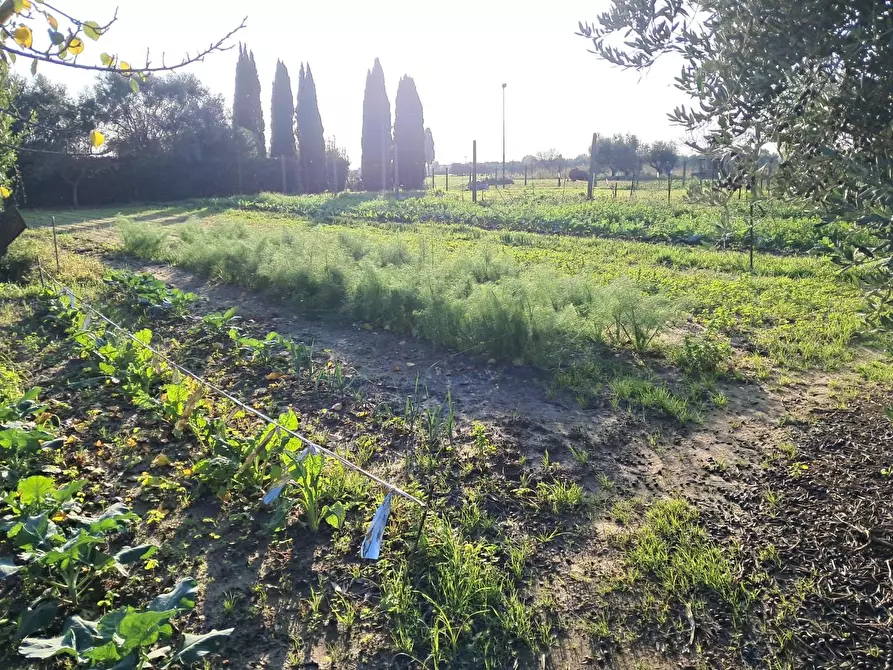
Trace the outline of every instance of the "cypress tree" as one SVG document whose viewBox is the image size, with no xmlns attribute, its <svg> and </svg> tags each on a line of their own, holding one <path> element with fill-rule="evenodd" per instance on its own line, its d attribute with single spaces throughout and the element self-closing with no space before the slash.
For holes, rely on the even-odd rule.
<svg viewBox="0 0 893 670">
<path fill-rule="evenodd" d="M 260 85 L 253 53 L 248 51 L 247 46 L 239 44 L 239 57 L 237 62 L 233 110 L 233 124 L 236 129 L 245 129 L 251 136 L 255 145 L 257 154 L 261 156 L 266 156 L 265 128 L 260 99 Z"/>
<path fill-rule="evenodd" d="M 425 133 L 422 106 L 412 77 L 404 76 L 399 83 L 395 103 L 394 140 L 397 156 L 398 184 L 407 189 L 420 189 L 424 187 L 425 173 Z"/>
<path fill-rule="evenodd" d="M 368 191 L 375 191 L 387 189 L 392 179 L 391 156 L 391 124 L 390 105 L 386 90 L 383 72 L 379 59 L 376 58 L 373 68 L 367 72 L 363 109 L 361 172 L 363 188 Z"/>
<path fill-rule="evenodd" d="M 323 127 L 318 107 L 316 89 L 309 63 L 305 69 L 302 63 L 299 78 L 296 112 L 298 144 L 302 173 L 302 182 L 307 192 L 316 193 L 326 191 L 329 181 L 326 165 L 326 152 Z"/>
<path fill-rule="evenodd" d="M 288 71 L 284 63 L 278 60 L 272 88 L 271 113 L 271 135 L 270 156 L 291 159 L 297 159 L 294 128 L 294 113 L 292 88 Z"/>
</svg>

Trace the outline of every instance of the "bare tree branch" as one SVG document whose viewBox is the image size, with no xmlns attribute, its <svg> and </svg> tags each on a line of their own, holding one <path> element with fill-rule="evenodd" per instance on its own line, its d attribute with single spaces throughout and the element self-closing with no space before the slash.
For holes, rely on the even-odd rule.
<svg viewBox="0 0 893 670">
<path fill-rule="evenodd" d="M 231 30 L 227 34 L 204 50 L 191 57 L 188 53 L 179 64 L 153 67 L 147 58 L 146 67 L 136 68 L 132 67 L 128 69 L 113 66 L 89 65 L 63 60 L 48 53 L 38 51 L 34 49 L 24 50 L 13 48 L 4 43 L 0 44 L 0 52 L 10 53 L 22 57 L 77 69 L 105 72 L 114 72 L 124 75 L 145 74 L 147 73 L 176 70 L 197 62 L 203 61 L 205 57 L 212 53 L 227 51 L 233 47 L 225 43 L 239 31 L 246 27 L 246 16 L 237 27 Z M 0 23 L 2 23 L 3 12 L 3 5 L 0 5 Z"/>
</svg>

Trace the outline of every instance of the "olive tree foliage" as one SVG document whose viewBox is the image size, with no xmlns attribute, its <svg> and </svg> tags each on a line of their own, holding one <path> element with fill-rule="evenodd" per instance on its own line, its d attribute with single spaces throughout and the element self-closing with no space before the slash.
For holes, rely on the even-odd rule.
<svg viewBox="0 0 893 670">
<path fill-rule="evenodd" d="M 96 108 L 96 121 L 104 133 L 108 149 L 116 155 L 140 157 L 173 156 L 185 161 L 198 161 L 212 159 L 234 159 L 236 154 L 235 142 L 223 97 L 210 92 L 193 74 L 177 73 L 150 77 L 135 93 L 131 91 L 125 79 L 114 73 L 107 73 L 99 77 L 92 93 Z"/>
<path fill-rule="evenodd" d="M 671 142 L 657 141 L 647 147 L 647 161 L 650 166 L 655 169 L 659 176 L 669 176 L 679 159 L 678 151 L 675 144 Z"/>
<path fill-rule="evenodd" d="M 641 167 L 639 151 L 643 146 L 636 135 L 629 135 L 616 134 L 612 137 L 599 137 L 596 144 L 596 165 L 598 169 L 608 171 L 613 179 L 619 172 L 628 177 L 636 174 Z"/>
<path fill-rule="evenodd" d="M 152 59 L 151 52 L 147 50 L 144 65 L 134 65 L 118 54 L 100 53 L 98 62 L 83 62 L 81 55 L 88 52 L 87 42 L 97 41 L 110 30 L 117 19 L 117 13 L 109 20 L 103 23 L 72 15 L 73 11 L 50 5 L 42 0 L 3 0 L 0 4 L 0 66 L 4 70 L 18 59 L 26 59 L 30 64 L 32 74 L 36 73 L 41 63 L 98 71 L 112 71 L 132 79 L 134 88 L 138 87 L 138 81 L 150 73 L 172 71 L 203 60 L 209 54 L 230 48 L 227 44 L 230 38 L 245 26 L 245 20 L 217 41 L 193 53 L 186 53 L 178 63 L 168 63 L 163 53 L 159 62 Z M 77 4 L 69 0 L 68 4 L 73 7 Z"/>
<path fill-rule="evenodd" d="M 580 34 L 592 40 L 595 54 L 616 65 L 639 70 L 647 68 L 663 54 L 676 53 L 684 61 L 676 86 L 691 96 L 694 104 L 674 109 L 670 118 L 702 139 L 691 146 L 719 166 L 719 184 L 729 189 L 749 184 L 760 198 L 761 177 L 772 164 L 763 159 L 766 148 L 776 148 L 781 158 L 776 184 L 816 205 L 827 220 L 849 220 L 855 235 L 869 233 L 872 244 L 840 244 L 836 249 L 838 260 L 847 267 L 860 266 L 858 276 L 866 283 L 875 319 L 886 326 L 893 326 L 893 53 L 893 12 L 888 3 L 866 0 L 806 0 L 796 3 L 768 0 L 613 0 L 611 8 L 597 17 L 595 24 L 580 24 Z"/>
</svg>

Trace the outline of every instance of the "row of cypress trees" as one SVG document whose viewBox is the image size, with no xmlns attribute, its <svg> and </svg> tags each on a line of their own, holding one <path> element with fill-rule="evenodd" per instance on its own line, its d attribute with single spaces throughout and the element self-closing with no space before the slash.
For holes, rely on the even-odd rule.
<svg viewBox="0 0 893 670">
<path fill-rule="evenodd" d="M 361 172 L 363 188 L 367 190 L 383 190 L 399 186 L 408 189 L 418 189 L 424 187 L 426 154 L 426 133 L 422 107 L 414 81 L 406 75 L 399 82 L 395 104 L 395 115 L 392 135 L 390 106 L 380 61 L 376 59 L 373 68 L 367 72 L 363 112 Z M 300 67 L 295 105 L 289 72 L 284 63 L 278 60 L 272 88 L 270 157 L 298 160 L 301 168 L 303 191 L 317 194 L 331 187 L 337 189 L 343 188 L 344 174 L 339 178 L 335 170 L 335 184 L 328 168 L 327 150 L 341 163 L 346 172 L 347 160 L 333 147 L 326 147 L 314 80 L 309 64 Z M 244 139 L 246 150 L 261 156 L 266 156 L 265 125 L 260 100 L 260 85 L 253 53 L 240 44 L 236 73 L 233 113 L 234 126 Z"/>
<path fill-rule="evenodd" d="M 380 61 L 376 58 L 373 68 L 367 72 L 363 111 L 362 150 L 361 171 L 364 189 L 371 191 L 393 188 L 395 177 L 398 186 L 410 189 L 422 188 L 424 184 L 426 156 L 426 131 L 424 127 L 423 108 L 413 79 L 406 75 L 399 81 L 395 104 L 395 114 L 392 138 L 390 105 L 386 89 L 383 71 Z"/>
</svg>

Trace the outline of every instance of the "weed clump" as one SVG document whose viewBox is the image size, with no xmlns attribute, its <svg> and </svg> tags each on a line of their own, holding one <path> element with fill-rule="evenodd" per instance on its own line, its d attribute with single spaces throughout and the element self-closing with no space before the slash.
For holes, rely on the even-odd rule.
<svg viewBox="0 0 893 670">
<path fill-rule="evenodd" d="M 627 561 L 633 579 L 650 579 L 670 599 L 680 604 L 703 603 L 704 596 L 711 595 L 730 606 L 734 612 L 742 612 L 755 597 L 746 588 L 738 576 L 736 551 L 731 547 L 724 547 L 711 539 L 699 522 L 697 509 L 684 500 L 675 498 L 654 502 L 646 513 L 643 525 L 631 534 L 627 548 Z"/>
</svg>

